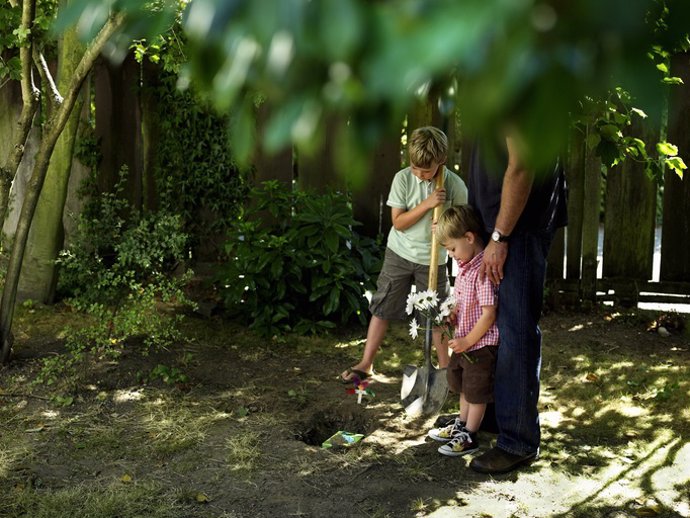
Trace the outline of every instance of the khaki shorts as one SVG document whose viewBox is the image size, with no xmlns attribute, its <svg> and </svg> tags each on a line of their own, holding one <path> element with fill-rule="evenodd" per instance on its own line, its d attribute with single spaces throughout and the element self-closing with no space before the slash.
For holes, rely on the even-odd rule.
<svg viewBox="0 0 690 518">
<path fill-rule="evenodd" d="M 463 393 L 468 403 L 477 404 L 490 403 L 494 401 L 493 393 L 497 346 L 486 346 L 480 349 L 466 353 L 474 362 L 470 363 L 463 354 L 452 353 L 447 371 L 447 377 L 449 388 L 453 393 Z"/>
<path fill-rule="evenodd" d="M 377 291 L 372 297 L 369 307 L 371 313 L 384 320 L 404 320 L 412 317 L 405 313 L 407 298 L 414 284 L 418 292 L 427 289 L 428 284 L 429 266 L 411 262 L 401 257 L 386 247 L 384 262 L 377 281 Z M 438 266 L 438 284 L 437 291 L 441 300 L 445 299 L 448 295 L 449 290 L 446 264 Z"/>
</svg>

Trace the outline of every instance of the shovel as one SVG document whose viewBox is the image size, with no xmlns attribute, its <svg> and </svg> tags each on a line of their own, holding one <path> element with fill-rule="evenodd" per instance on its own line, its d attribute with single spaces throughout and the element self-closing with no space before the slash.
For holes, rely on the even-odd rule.
<svg viewBox="0 0 690 518">
<path fill-rule="evenodd" d="M 424 351 L 424 366 L 419 368 L 408 364 L 404 369 L 401 390 L 401 402 L 408 416 L 417 417 L 437 413 L 442 407 L 447 396 L 448 390 L 446 375 L 446 369 L 438 369 L 434 367 L 431 361 L 432 329 L 432 317 L 427 317 L 426 325 Z M 438 265 L 438 238 L 432 233 L 430 266 L 428 288 L 433 290 L 437 289 Z M 440 171 L 436 176 L 435 189 L 442 188 L 444 181 L 444 166 L 440 165 Z M 439 205 L 433 209 L 432 220 L 435 223 L 440 215 L 443 206 Z"/>
</svg>

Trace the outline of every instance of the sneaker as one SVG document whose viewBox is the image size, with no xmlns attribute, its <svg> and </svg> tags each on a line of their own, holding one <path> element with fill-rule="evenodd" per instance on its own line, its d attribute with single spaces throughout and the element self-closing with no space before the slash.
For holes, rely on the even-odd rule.
<svg viewBox="0 0 690 518">
<path fill-rule="evenodd" d="M 457 416 L 454 420 L 445 426 L 431 429 L 427 435 L 432 439 L 441 442 L 447 442 L 451 440 L 453 436 L 463 430 L 466 423 L 462 421 Z"/>
<path fill-rule="evenodd" d="M 447 444 L 445 444 L 438 448 L 438 452 L 444 455 L 451 456 L 458 456 L 477 451 L 479 446 L 475 432 L 474 434 L 463 428 L 460 432 L 455 434 Z"/>
</svg>

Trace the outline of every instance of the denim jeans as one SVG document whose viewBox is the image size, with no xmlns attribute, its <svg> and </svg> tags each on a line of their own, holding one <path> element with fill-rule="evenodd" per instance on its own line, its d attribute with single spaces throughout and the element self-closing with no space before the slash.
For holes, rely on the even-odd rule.
<svg viewBox="0 0 690 518">
<path fill-rule="evenodd" d="M 498 351 L 494 392 L 496 419 L 499 432 L 497 447 L 514 454 L 525 455 L 539 452 L 540 426 L 537 406 L 539 394 L 541 358 L 541 331 L 538 324 L 542 308 L 547 256 L 554 232 L 519 232 L 510 237 L 507 260 L 504 266 L 504 277 L 500 284 L 497 321 L 500 340 Z"/>
</svg>

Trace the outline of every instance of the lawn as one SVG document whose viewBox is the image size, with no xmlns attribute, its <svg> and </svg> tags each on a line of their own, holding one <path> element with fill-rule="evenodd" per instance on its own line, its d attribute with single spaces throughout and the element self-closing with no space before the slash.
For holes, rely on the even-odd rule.
<svg viewBox="0 0 690 518">
<path fill-rule="evenodd" d="M 44 360 L 58 358 L 63 351 L 62 328 L 79 317 L 59 306 L 21 309 L 17 317 L 14 361 L 0 372 L 0 477 L 4 488 L 0 516 L 41 518 L 220 517 L 344 516 L 359 517 L 467 516 L 472 517 L 690 517 L 690 383 L 688 373 L 690 342 L 687 332 L 673 328 L 666 338 L 654 330 L 657 314 L 600 308 L 587 313 L 551 312 L 543 318 L 544 341 L 541 403 L 542 448 L 539 460 L 518 472 L 492 477 L 469 471 L 469 458 L 443 458 L 425 434 L 435 417 L 411 420 L 399 405 L 400 375 L 406 363 L 421 365 L 421 341 L 411 341 L 404 325 L 393 326 L 380 355 L 370 397 L 358 404 L 336 377 L 360 355 L 364 329 L 347 329 L 330 336 L 263 339 L 217 317 L 188 317 L 184 324 L 184 341 L 170 350 L 147 351 L 139 341 L 127 344 L 119 358 L 91 356 L 75 375 L 58 377 L 51 385 L 34 382 Z M 338 429 L 361 433 L 365 439 L 349 449 L 322 449 L 321 442 Z M 496 436 L 481 432 L 481 450 L 488 448 Z M 442 413 L 457 411 L 457 402 L 451 396 Z"/>
</svg>

